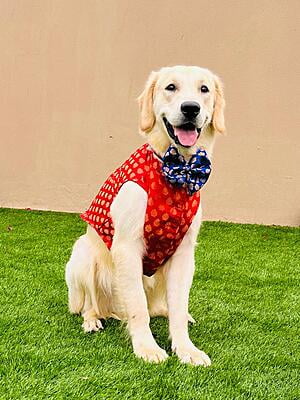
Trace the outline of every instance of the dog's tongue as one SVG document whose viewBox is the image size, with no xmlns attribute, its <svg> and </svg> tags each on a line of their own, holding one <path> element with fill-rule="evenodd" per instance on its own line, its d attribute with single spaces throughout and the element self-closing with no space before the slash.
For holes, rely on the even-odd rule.
<svg viewBox="0 0 300 400">
<path fill-rule="evenodd" d="M 177 136 L 180 143 L 181 144 L 185 146 L 192 146 L 196 143 L 197 139 L 197 133 L 196 129 L 192 130 L 186 130 L 179 128 L 174 127 L 174 131 L 176 136 Z"/>
</svg>

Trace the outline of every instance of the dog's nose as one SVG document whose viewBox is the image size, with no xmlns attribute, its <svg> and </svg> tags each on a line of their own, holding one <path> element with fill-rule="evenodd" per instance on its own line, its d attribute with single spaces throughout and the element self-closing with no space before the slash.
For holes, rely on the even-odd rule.
<svg viewBox="0 0 300 400">
<path fill-rule="evenodd" d="M 194 118 L 199 114 L 200 110 L 200 106 L 197 102 L 193 101 L 186 101 L 181 104 L 181 111 L 185 117 L 190 118 Z"/>
</svg>

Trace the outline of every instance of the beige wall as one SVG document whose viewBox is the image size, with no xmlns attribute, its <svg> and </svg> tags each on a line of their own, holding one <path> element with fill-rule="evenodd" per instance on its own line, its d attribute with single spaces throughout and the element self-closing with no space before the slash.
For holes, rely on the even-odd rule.
<svg viewBox="0 0 300 400">
<path fill-rule="evenodd" d="M 129 0 L 0 0 L 0 131 L 1 137 L 0 160 L 0 206 L 73 211 L 83 210 L 87 206 L 104 178 L 142 142 L 137 132 L 137 106 L 135 101 L 149 72 L 162 66 L 178 64 L 193 64 L 207 67 L 218 73 L 224 80 L 226 91 L 228 136 L 218 140 L 215 151 L 213 176 L 205 189 L 204 201 L 205 218 L 256 223 L 297 225 L 300 221 L 299 198 L 299 66 L 299 29 L 300 1 L 288 0 L 233 1 Z"/>
</svg>

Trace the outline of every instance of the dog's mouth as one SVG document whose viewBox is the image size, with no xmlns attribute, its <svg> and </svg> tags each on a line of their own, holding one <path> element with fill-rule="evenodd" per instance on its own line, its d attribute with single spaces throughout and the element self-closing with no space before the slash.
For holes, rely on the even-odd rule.
<svg viewBox="0 0 300 400">
<path fill-rule="evenodd" d="M 163 120 L 169 135 L 175 142 L 175 143 L 179 144 L 184 147 L 190 147 L 194 145 L 199 137 L 201 132 L 201 128 L 197 128 L 192 122 L 188 122 L 176 127 L 176 126 L 171 125 L 168 120 L 164 117 L 163 116 Z"/>
</svg>

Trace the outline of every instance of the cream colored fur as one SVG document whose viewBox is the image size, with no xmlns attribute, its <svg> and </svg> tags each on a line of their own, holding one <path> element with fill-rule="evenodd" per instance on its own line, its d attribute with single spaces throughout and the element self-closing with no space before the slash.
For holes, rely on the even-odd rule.
<svg viewBox="0 0 300 400">
<path fill-rule="evenodd" d="M 168 318 L 172 349 L 182 362 L 197 365 L 209 366 L 211 362 L 205 353 L 194 346 L 188 335 L 188 321 L 194 322 L 188 311 L 188 299 L 194 271 L 194 251 L 201 220 L 202 211 L 200 207 L 185 237 L 173 256 L 151 277 L 142 276 L 142 255 L 144 251 L 143 232 L 144 220 L 147 203 L 147 194 L 140 186 L 133 182 L 128 182 L 123 185 L 111 206 L 111 213 L 115 230 L 113 244 L 110 252 L 93 228 L 87 226 L 87 233 L 79 238 L 75 244 L 71 257 L 66 267 L 66 279 L 69 291 L 69 308 L 72 313 L 80 313 L 83 317 L 83 328 L 85 332 L 97 331 L 102 328 L 100 318 L 106 319 L 111 317 L 127 321 L 135 354 L 147 361 L 160 362 L 167 358 L 167 353 L 155 342 L 149 326 L 150 316 L 163 316 Z M 211 156 L 215 132 L 224 132 L 224 102 L 221 84 L 218 78 L 209 71 L 198 67 L 180 67 L 165 68 L 151 74 L 144 91 L 139 99 L 140 107 L 140 130 L 150 144 L 158 153 L 163 154 L 172 141 L 169 137 L 161 117 L 165 116 L 174 123 L 180 110 L 180 102 L 190 100 L 199 102 L 201 110 L 198 122 L 203 129 L 196 146 L 189 149 L 179 146 L 179 150 L 187 158 L 200 146 L 205 148 Z M 171 82 L 176 82 L 179 88 L 177 93 L 165 93 L 164 87 Z M 204 83 L 210 89 L 209 94 L 201 94 L 198 87 Z"/>
</svg>

